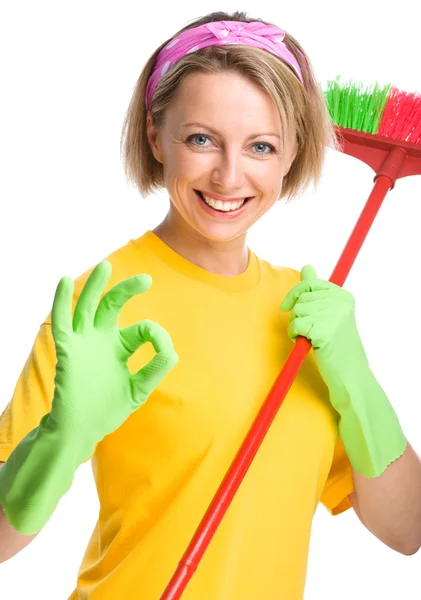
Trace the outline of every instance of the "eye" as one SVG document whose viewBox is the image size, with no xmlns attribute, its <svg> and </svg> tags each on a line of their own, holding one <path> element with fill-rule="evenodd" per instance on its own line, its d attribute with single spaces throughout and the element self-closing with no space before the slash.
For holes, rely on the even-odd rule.
<svg viewBox="0 0 421 600">
<path fill-rule="evenodd" d="M 205 140 L 207 139 L 210 140 L 210 136 L 203 134 L 193 134 L 187 138 L 187 143 L 198 148 L 207 148 L 203 143 L 196 144 L 192 140 L 201 138 Z M 252 152 L 255 154 L 276 154 L 277 152 L 274 146 L 270 144 L 261 142 L 257 142 L 252 145 L 255 147 L 257 146 L 269 148 L 269 152 Z"/>
<path fill-rule="evenodd" d="M 187 142 L 192 145 L 200 147 L 204 147 L 203 144 L 195 144 L 191 141 L 195 138 L 205 138 L 210 139 L 209 136 L 207 136 L 203 134 L 193 134 L 187 138 Z"/>
<path fill-rule="evenodd" d="M 258 142 L 253 145 L 255 146 L 267 146 L 265 147 L 269 148 L 270 152 L 256 152 L 259 154 L 265 154 L 276 153 L 276 149 L 270 144 L 265 143 L 261 142 Z"/>
</svg>

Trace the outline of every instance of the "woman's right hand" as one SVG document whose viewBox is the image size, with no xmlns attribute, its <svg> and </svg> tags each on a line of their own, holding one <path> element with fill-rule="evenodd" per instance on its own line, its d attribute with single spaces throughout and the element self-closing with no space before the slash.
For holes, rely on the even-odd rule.
<svg viewBox="0 0 421 600">
<path fill-rule="evenodd" d="M 72 317 L 73 280 L 67 276 L 61 279 L 56 289 L 52 311 L 52 330 L 57 356 L 54 397 L 46 425 L 60 432 L 64 439 L 80 440 L 82 446 L 92 452 L 94 445 L 122 425 L 125 420 L 146 401 L 148 397 L 179 360 L 170 337 L 162 326 L 150 320 L 144 320 L 123 329 L 118 329 L 117 318 L 124 304 L 135 295 L 148 290 L 152 283 L 152 278 L 146 274 L 137 275 L 120 282 L 108 291 L 99 302 L 101 294 L 111 274 L 111 263 L 102 260 L 92 271 L 79 297 Z M 129 357 L 145 342 L 151 342 L 157 354 L 148 364 L 132 376 L 126 364 Z"/>
</svg>

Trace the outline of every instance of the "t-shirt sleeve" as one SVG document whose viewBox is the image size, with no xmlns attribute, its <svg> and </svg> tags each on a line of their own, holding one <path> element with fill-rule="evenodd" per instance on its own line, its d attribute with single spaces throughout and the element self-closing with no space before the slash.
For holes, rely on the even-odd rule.
<svg viewBox="0 0 421 600">
<path fill-rule="evenodd" d="M 57 361 L 54 340 L 52 333 L 50 316 L 41 325 L 22 371 L 19 377 L 12 397 L 0 416 L 0 462 L 6 462 L 13 450 L 28 433 L 38 426 L 42 417 L 51 410 L 52 401 L 54 392 L 54 381 Z"/>
<path fill-rule="evenodd" d="M 348 496 L 355 490 L 351 464 L 345 450 L 340 435 L 338 439 L 335 449 L 331 467 L 327 480 L 323 489 L 320 501 L 326 508 L 333 517 L 353 507 Z"/>
<path fill-rule="evenodd" d="M 0 461 L 5 462 L 15 447 L 29 432 L 38 426 L 42 417 L 50 411 L 54 388 L 54 382 L 56 359 L 55 348 L 50 324 L 42 323 L 25 364 L 18 380 L 12 397 L 0 416 Z"/>
</svg>

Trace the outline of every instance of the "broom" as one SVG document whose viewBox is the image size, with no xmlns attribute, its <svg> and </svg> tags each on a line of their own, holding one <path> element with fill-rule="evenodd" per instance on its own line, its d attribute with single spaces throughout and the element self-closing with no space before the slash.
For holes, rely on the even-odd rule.
<svg viewBox="0 0 421 600">
<path fill-rule="evenodd" d="M 375 171 L 374 186 L 363 210 L 334 269 L 329 281 L 342 287 L 359 252 L 388 191 L 394 188 L 397 179 L 411 175 L 421 174 L 421 94 L 407 92 L 388 84 L 381 88 L 377 83 L 364 89 L 361 83 L 350 81 L 341 86 L 338 75 L 335 81 L 329 81 L 327 90 L 323 92 L 342 152 L 363 161 Z M 271 389 L 240 449 L 205 514 L 160 600 L 175 600 L 179 598 L 196 569 L 232 500 L 311 347 L 311 341 L 299 335 L 282 369 Z"/>
</svg>

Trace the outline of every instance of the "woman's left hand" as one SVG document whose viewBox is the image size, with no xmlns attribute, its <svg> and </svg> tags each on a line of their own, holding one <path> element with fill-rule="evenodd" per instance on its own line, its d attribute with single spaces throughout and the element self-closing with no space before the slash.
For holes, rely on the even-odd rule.
<svg viewBox="0 0 421 600">
<path fill-rule="evenodd" d="M 317 366 L 322 377 L 331 392 L 331 402 L 338 411 L 339 406 L 335 406 L 335 392 L 341 389 L 346 381 L 369 368 L 368 360 L 356 326 L 354 309 L 355 304 L 353 295 L 339 286 L 328 281 L 318 279 L 315 269 L 310 265 L 306 265 L 301 271 L 301 282 L 292 288 L 288 293 L 280 306 L 281 311 L 291 311 L 288 331 L 288 335 L 294 343 L 298 336 L 304 336 L 311 341 Z M 343 396 L 339 393 L 338 398 Z"/>
</svg>

